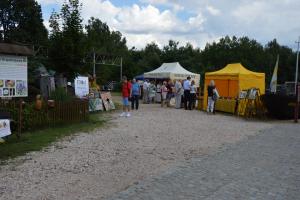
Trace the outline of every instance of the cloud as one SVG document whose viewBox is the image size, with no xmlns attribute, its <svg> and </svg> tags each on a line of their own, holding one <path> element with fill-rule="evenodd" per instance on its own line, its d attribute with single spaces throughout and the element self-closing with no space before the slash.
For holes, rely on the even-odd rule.
<svg viewBox="0 0 300 200">
<path fill-rule="evenodd" d="M 167 44 L 169 39 L 177 40 L 183 43 L 189 42 L 196 46 L 203 47 L 207 42 L 215 40 L 225 35 L 248 36 L 264 43 L 275 38 L 284 45 L 294 46 L 294 41 L 300 33 L 299 13 L 300 4 L 300 0 L 255 0 L 251 1 L 229 0 L 220 0 L 216 1 L 206 0 L 138 0 L 125 6 L 121 6 L 109 0 L 81 0 L 83 6 L 82 13 L 85 23 L 92 16 L 100 19 L 105 22 L 114 30 L 118 30 L 127 38 L 128 46 L 135 46 L 139 48 L 143 47 L 148 43 L 153 41 L 157 43 L 161 46 Z M 62 4 L 64 0 L 37 0 L 44 6 L 52 4 Z M 46 17 L 45 21 L 49 20 Z"/>
</svg>

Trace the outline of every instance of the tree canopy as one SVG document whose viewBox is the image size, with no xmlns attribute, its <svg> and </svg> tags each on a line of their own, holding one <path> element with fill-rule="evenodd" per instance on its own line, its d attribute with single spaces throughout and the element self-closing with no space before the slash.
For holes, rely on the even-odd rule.
<svg viewBox="0 0 300 200">
<path fill-rule="evenodd" d="M 280 55 L 278 76 L 279 82 L 294 80 L 294 69 L 296 59 L 296 55 L 290 47 L 280 45 L 275 38 L 264 46 L 254 39 L 246 37 L 225 36 L 217 41 L 209 43 L 202 49 L 195 47 L 189 43 L 181 45 L 178 41 L 170 40 L 168 44 L 162 47 L 153 42 L 148 44 L 142 49 L 138 49 L 134 48 L 128 49 L 126 38 L 118 31 L 113 30 L 104 22 L 97 18 L 91 17 L 85 25 L 81 13 L 82 5 L 79 0 L 66 0 L 59 12 L 53 12 L 49 20 L 50 26 L 50 35 L 43 24 L 41 6 L 34 0 L 19 1 L 17 0 L 0 0 L 0 42 L 15 42 L 33 45 L 44 45 L 49 53 L 40 61 L 49 68 L 64 74 L 71 80 L 78 74 L 92 73 L 92 63 L 87 61 L 87 57 L 92 53 L 110 55 L 115 55 L 123 58 L 123 73 L 131 78 L 135 76 L 154 69 L 158 67 L 165 62 L 180 62 L 187 70 L 204 75 L 205 72 L 217 70 L 229 63 L 240 62 L 251 70 L 266 73 L 266 81 L 269 82 L 271 78 L 277 55 Z M 120 71 L 118 67 L 103 64 L 97 66 L 97 73 L 98 81 L 104 83 L 110 80 L 119 80 Z"/>
</svg>

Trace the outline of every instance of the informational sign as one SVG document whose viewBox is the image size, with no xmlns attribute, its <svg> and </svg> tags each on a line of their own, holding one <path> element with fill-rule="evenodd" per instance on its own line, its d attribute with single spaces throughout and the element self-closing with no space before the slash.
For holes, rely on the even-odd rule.
<svg viewBox="0 0 300 200">
<path fill-rule="evenodd" d="M 78 76 L 75 80 L 75 95 L 81 98 L 88 95 L 89 93 L 89 84 L 88 77 Z"/>
<path fill-rule="evenodd" d="M 0 97 L 28 97 L 27 68 L 28 70 L 27 63 L 27 57 L 23 56 L 0 55 Z"/>
<path fill-rule="evenodd" d="M 10 135 L 11 135 L 10 122 L 11 121 L 4 119 L 3 121 L 1 118 L 0 123 L 0 138 Z"/>
</svg>

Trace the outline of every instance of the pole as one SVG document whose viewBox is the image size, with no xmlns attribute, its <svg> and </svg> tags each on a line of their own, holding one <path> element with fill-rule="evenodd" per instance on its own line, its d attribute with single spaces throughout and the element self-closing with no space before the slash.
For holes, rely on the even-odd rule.
<svg viewBox="0 0 300 200">
<path fill-rule="evenodd" d="M 298 122 L 299 110 L 299 102 L 300 100 L 299 95 L 300 97 L 299 90 L 300 86 L 298 83 L 296 86 L 296 100 L 295 113 L 294 120 L 296 124 Z"/>
<path fill-rule="evenodd" d="M 296 41 L 297 45 L 297 52 L 296 67 L 295 82 L 295 95 L 296 93 L 298 81 L 298 72 L 299 58 L 299 49 L 300 39 L 300 35 L 297 42 Z"/>
<path fill-rule="evenodd" d="M 120 70 L 120 81 L 122 81 L 122 77 L 123 71 L 122 73 L 123 69 L 123 65 L 122 67 L 123 61 L 122 57 L 121 57 Z"/>
<path fill-rule="evenodd" d="M 96 78 L 95 65 L 96 65 L 95 56 L 95 51 L 93 47 L 93 74 L 94 80 Z"/>
</svg>

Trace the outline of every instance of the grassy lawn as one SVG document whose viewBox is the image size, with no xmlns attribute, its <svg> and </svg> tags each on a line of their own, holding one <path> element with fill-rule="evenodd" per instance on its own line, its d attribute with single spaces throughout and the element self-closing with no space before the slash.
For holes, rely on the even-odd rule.
<svg viewBox="0 0 300 200">
<path fill-rule="evenodd" d="M 72 124 L 70 125 L 64 125 L 58 126 L 54 128 L 47 128 L 32 132 L 27 132 L 22 134 L 20 139 L 18 140 L 15 134 L 10 136 L 4 144 L 0 144 L 0 161 L 6 160 L 6 159 L 15 157 L 20 156 L 32 151 L 38 151 L 61 138 L 80 132 L 89 132 L 104 125 L 106 121 L 104 118 L 102 113 L 98 114 L 91 114 L 88 122 Z"/>
</svg>

